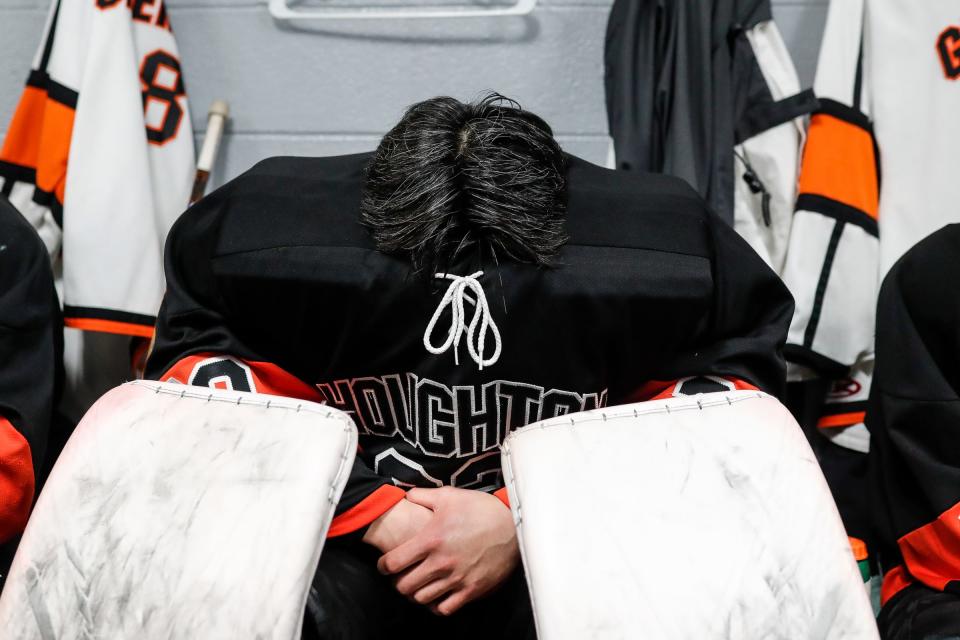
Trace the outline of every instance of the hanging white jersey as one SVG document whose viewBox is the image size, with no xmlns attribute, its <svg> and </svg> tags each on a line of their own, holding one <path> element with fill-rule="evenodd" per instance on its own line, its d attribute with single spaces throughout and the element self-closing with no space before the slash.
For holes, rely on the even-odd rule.
<svg viewBox="0 0 960 640">
<path fill-rule="evenodd" d="M 734 162 L 734 228 L 778 275 L 782 272 L 788 245 L 796 195 L 796 179 L 805 132 L 804 119 L 817 104 L 811 92 L 801 90 L 795 67 L 775 22 L 771 18 L 745 30 L 744 34 L 753 54 L 755 67 L 766 86 L 765 90 L 755 83 L 749 95 L 753 96 L 769 94 L 769 102 L 754 104 L 748 109 L 735 131 Z"/>
<path fill-rule="evenodd" d="M 188 201 L 194 170 L 193 138 L 178 53 L 163 0 L 55 0 L 25 89 L 0 152 L 0 188 L 36 227 L 55 258 L 62 251 L 64 316 L 67 327 L 146 337 L 152 336 L 155 317 L 163 292 L 162 252 L 166 233 Z"/>
<path fill-rule="evenodd" d="M 960 221 L 960 181 L 955 174 L 956 141 L 960 138 L 960 8 L 954 0 L 931 0 L 921 3 L 904 0 L 831 0 L 814 89 L 822 107 L 812 116 L 800 174 L 798 199 L 783 276 L 796 300 L 797 308 L 788 339 L 787 358 L 842 380 L 832 394 L 821 427 L 845 429 L 854 426 L 862 441 L 852 448 L 864 448 L 867 435 L 862 426 L 874 349 L 875 308 L 879 282 L 894 262 L 913 244 L 948 223 Z"/>
</svg>

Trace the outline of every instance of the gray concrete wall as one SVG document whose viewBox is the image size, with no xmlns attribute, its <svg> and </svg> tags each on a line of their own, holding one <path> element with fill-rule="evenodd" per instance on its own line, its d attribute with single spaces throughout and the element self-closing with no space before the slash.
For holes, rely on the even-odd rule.
<svg viewBox="0 0 960 640">
<path fill-rule="evenodd" d="M 233 115 L 213 182 L 234 176 L 258 160 L 271 155 L 329 155 L 370 149 L 410 103 L 444 93 L 466 100 L 492 88 L 514 98 L 552 124 L 565 149 L 602 164 L 607 150 L 602 60 L 605 25 L 612 0 L 540 0 L 536 11 L 528 18 L 304 23 L 298 27 L 273 21 L 263 0 L 167 0 L 178 42 L 198 137 L 205 127 L 206 109 L 215 97 L 229 100 Z M 41 33 L 48 0 L 0 0 L 0 137 L 8 124 Z M 811 83 L 828 0 L 773 0 L 775 17 L 793 55 L 804 87 Z M 429 0 L 380 0 L 379 5 L 425 3 Z M 362 5 L 364 0 L 335 0 L 329 4 Z M 432 4 L 465 0 L 430 0 Z"/>
</svg>

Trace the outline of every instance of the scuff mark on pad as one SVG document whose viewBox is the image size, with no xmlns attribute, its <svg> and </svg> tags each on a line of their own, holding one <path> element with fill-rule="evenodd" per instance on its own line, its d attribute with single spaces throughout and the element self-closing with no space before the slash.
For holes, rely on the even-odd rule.
<svg viewBox="0 0 960 640">
<path fill-rule="evenodd" d="M 41 585 L 41 572 L 37 569 L 34 563 L 27 570 L 27 590 L 30 607 L 42 639 L 43 640 L 57 640 L 53 628 L 52 622 L 43 595 Z"/>
</svg>

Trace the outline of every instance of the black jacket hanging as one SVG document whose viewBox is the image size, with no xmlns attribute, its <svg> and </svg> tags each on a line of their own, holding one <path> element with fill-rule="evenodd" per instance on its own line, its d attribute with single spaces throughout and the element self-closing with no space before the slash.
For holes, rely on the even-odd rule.
<svg viewBox="0 0 960 640">
<path fill-rule="evenodd" d="M 724 220 L 734 225 L 735 207 L 744 206 L 754 209 L 756 221 L 743 220 L 750 232 L 741 232 L 776 271 L 780 268 L 777 246 L 762 250 L 761 243 L 783 245 L 783 238 L 752 238 L 756 235 L 778 235 L 770 226 L 788 227 L 793 205 L 792 181 L 771 179 L 738 148 L 747 141 L 812 111 L 817 103 L 810 92 L 799 92 L 795 72 L 773 22 L 768 0 L 617 0 L 613 5 L 607 27 L 605 51 L 605 82 L 609 129 L 615 145 L 617 169 L 660 172 L 678 176 L 692 185 Z M 803 136 L 799 131 L 792 142 L 782 149 L 784 157 L 796 156 Z M 782 203 L 785 221 L 771 220 L 771 206 Z M 787 83 L 769 82 L 772 76 L 788 79 Z"/>
</svg>

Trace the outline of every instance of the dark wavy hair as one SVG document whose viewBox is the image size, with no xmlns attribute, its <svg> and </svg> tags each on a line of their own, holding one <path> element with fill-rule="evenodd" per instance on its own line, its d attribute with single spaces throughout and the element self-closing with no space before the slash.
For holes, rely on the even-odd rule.
<svg viewBox="0 0 960 640">
<path fill-rule="evenodd" d="M 509 98 L 493 93 L 470 105 L 449 97 L 436 97 L 411 106 L 396 126 L 383 137 L 369 166 L 361 206 L 361 222 L 371 229 L 377 247 L 381 252 L 408 255 L 417 271 L 433 275 L 468 250 L 489 248 L 496 260 L 498 252 L 515 261 L 547 267 L 565 242 L 565 158 L 547 123 Z"/>
</svg>

